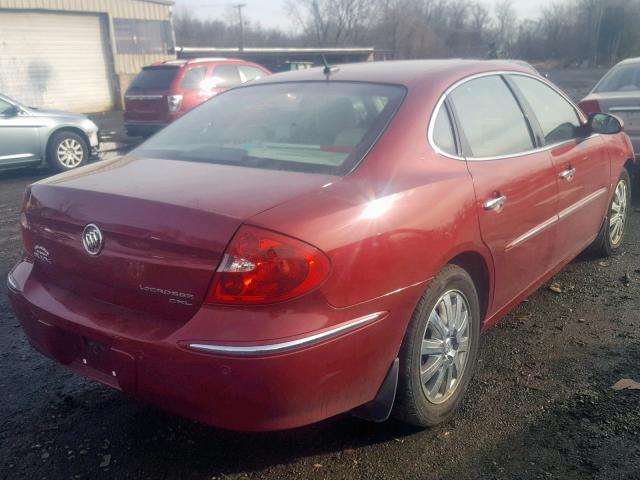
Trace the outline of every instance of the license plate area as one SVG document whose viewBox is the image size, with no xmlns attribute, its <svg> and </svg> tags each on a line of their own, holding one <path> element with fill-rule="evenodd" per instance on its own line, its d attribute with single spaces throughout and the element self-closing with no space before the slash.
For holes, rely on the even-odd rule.
<svg viewBox="0 0 640 480">
<path fill-rule="evenodd" d="M 127 353 L 98 341 L 86 337 L 82 337 L 82 348 L 79 355 L 74 363 L 74 369 L 85 375 L 97 380 L 119 390 L 126 391 L 131 391 L 135 390 L 136 384 L 136 367 L 134 357 Z"/>
<path fill-rule="evenodd" d="M 110 360 L 110 348 L 104 344 L 84 337 L 82 337 L 82 342 L 83 348 L 81 352 L 81 362 L 87 366 L 91 366 L 91 368 L 99 370 L 105 373 L 111 373 L 109 371 L 111 363 Z"/>
</svg>

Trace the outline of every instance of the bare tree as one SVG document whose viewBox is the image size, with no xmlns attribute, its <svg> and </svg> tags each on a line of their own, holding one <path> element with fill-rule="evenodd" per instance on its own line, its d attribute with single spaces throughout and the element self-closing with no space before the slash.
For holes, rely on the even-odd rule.
<svg viewBox="0 0 640 480">
<path fill-rule="evenodd" d="M 513 39 L 515 32 L 515 28 L 517 20 L 517 16 L 514 9 L 512 0 L 500 0 L 495 5 L 495 13 L 497 28 L 497 39 L 502 50 L 507 51 Z"/>
<path fill-rule="evenodd" d="M 278 29 L 263 29 L 259 23 L 248 20 L 244 25 L 247 46 L 374 46 L 381 50 L 387 50 L 393 58 L 476 57 L 509 55 L 534 61 L 550 59 L 568 65 L 599 62 L 609 64 L 627 56 L 640 55 L 640 0 L 558 0 L 546 8 L 540 8 L 541 16 L 536 19 L 518 20 L 511 0 L 499 0 L 490 11 L 481 0 L 288 0 L 287 12 L 298 28 L 296 32 L 286 33 Z M 178 44 L 188 46 L 237 46 L 238 26 L 235 16 L 204 20 L 192 16 L 184 8 L 176 11 L 174 22 Z"/>
</svg>

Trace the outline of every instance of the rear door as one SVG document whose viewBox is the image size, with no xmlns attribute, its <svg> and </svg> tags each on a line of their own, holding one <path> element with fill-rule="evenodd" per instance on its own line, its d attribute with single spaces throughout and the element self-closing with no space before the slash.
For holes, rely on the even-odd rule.
<svg viewBox="0 0 640 480">
<path fill-rule="evenodd" d="M 547 152 L 539 150 L 531 128 L 520 105 L 501 75 L 486 75 L 469 80 L 454 89 L 448 96 L 460 133 L 464 155 L 475 186 L 477 211 L 483 240 L 492 253 L 495 270 L 493 312 L 506 305 L 547 272 L 554 264 L 554 252 L 556 240 L 558 189 L 554 167 Z"/>
<path fill-rule="evenodd" d="M 607 208 L 610 173 L 610 163 L 606 150 L 604 141 L 598 134 L 585 137 L 581 119 L 573 105 L 560 93 L 542 81 L 532 77 L 514 74 L 509 76 L 514 88 L 531 111 L 530 119 L 537 123 L 536 127 L 553 163 L 558 183 L 559 195 L 558 203 L 559 217 L 558 232 L 559 238 L 557 255 L 559 261 L 575 256 L 587 246 L 596 236 L 604 220 Z"/>
</svg>

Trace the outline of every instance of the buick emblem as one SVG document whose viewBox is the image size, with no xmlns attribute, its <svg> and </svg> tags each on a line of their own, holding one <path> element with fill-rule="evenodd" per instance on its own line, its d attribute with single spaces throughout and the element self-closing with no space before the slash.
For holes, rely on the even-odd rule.
<svg viewBox="0 0 640 480">
<path fill-rule="evenodd" d="M 99 254 L 102 249 L 104 243 L 102 234 L 99 228 L 94 224 L 89 224 L 83 229 L 82 242 L 86 252 L 90 255 L 95 256 Z"/>
</svg>

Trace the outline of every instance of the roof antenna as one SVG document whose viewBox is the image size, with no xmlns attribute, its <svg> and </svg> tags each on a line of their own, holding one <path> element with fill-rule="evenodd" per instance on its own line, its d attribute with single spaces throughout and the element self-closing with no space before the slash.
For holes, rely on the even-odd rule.
<svg viewBox="0 0 640 480">
<path fill-rule="evenodd" d="M 321 55 L 322 60 L 324 65 L 323 74 L 327 77 L 327 81 L 328 80 L 332 72 L 337 72 L 339 69 L 335 67 L 331 67 L 327 61 L 324 55 Z"/>
</svg>

